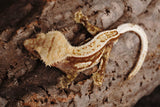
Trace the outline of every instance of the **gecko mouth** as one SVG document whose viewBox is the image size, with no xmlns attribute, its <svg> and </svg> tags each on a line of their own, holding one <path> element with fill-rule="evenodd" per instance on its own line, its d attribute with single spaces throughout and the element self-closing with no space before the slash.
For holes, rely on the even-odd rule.
<svg viewBox="0 0 160 107">
<path fill-rule="evenodd" d="M 32 53 L 33 55 L 33 56 L 37 58 L 41 58 L 40 54 L 35 50 L 34 49 Z"/>
</svg>

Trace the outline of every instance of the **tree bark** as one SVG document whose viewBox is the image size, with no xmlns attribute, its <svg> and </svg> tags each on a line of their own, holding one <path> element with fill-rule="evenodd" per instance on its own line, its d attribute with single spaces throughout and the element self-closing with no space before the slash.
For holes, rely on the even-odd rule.
<svg viewBox="0 0 160 107">
<path fill-rule="evenodd" d="M 114 107 L 118 106 L 122 107 L 127 106 L 127 107 L 134 106 L 140 98 L 152 92 L 160 83 L 160 28 L 160 0 L 143 0 L 139 1 L 131 0 L 12 0 L 8 3 L 1 3 L 0 16 L 1 16 L 0 25 L 0 106 L 17 107 L 29 106 L 33 107 L 37 106 L 42 107 L 50 106 L 59 107 L 59 106 L 66 107 Z M 129 22 L 130 23 L 134 23 L 140 25 L 145 31 L 147 35 L 149 43 L 149 49 L 144 63 L 138 74 L 131 80 L 124 81 L 124 79 L 130 70 L 131 70 L 138 58 L 139 52 L 140 42 L 135 33 L 127 33 L 121 36 L 117 44 L 112 49 L 107 66 L 104 82 L 102 86 L 98 87 L 94 85 L 91 77 L 92 76 L 82 72 L 68 89 L 61 89 L 56 86 L 59 82 L 59 78 L 66 75 L 56 68 L 47 66 L 40 60 L 35 58 L 23 47 L 23 41 L 29 38 L 34 38 L 36 34 L 41 32 L 45 33 L 51 30 L 56 30 L 61 31 L 72 45 L 78 45 L 86 39 L 91 36 L 82 25 L 75 23 L 74 19 L 74 13 L 79 10 L 82 10 L 85 15 L 88 16 L 89 20 L 92 24 L 101 28 L 104 30 L 117 28 L 118 25 Z M 91 72 L 93 69 L 84 72 Z"/>
</svg>

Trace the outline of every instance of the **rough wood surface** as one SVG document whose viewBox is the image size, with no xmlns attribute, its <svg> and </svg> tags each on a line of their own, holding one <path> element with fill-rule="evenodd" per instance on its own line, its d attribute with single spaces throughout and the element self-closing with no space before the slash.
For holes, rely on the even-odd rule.
<svg viewBox="0 0 160 107">
<path fill-rule="evenodd" d="M 1 18 L 0 23 L 0 106 L 15 107 L 29 106 L 33 107 L 37 106 L 72 107 L 112 107 L 117 106 L 124 107 L 134 106 L 139 99 L 153 91 L 160 83 L 160 16 L 160 0 L 138 0 L 140 1 L 131 0 L 59 0 L 11 0 L 9 5 L 5 3 L 0 10 L 0 14 Z M 81 24 L 76 24 L 73 19 L 74 13 L 79 10 L 80 8 L 84 14 L 88 16 L 91 23 L 103 29 L 104 30 L 116 28 L 120 24 L 128 22 L 137 24 L 144 28 L 149 41 L 149 50 L 144 63 L 139 73 L 131 80 L 123 81 L 128 73 L 134 65 L 138 57 L 140 42 L 137 36 L 133 33 L 127 33 L 121 36 L 117 44 L 113 47 L 107 66 L 105 79 L 102 87 L 97 87 L 93 85 L 93 81 L 90 75 L 87 75 L 87 72 L 94 70 L 94 68 L 80 74 L 69 88 L 64 90 L 57 88 L 58 78 L 65 74 L 53 67 L 46 66 L 43 62 L 38 59 L 36 59 L 23 47 L 23 41 L 28 38 L 33 38 L 37 33 L 42 32 L 46 33 L 51 30 L 58 30 L 62 32 L 72 45 L 78 45 L 87 38 L 91 36 Z"/>
</svg>

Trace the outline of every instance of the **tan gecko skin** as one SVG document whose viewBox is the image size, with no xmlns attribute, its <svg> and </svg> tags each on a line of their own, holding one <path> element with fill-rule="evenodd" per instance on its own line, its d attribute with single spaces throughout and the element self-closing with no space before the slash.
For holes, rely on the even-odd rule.
<svg viewBox="0 0 160 107">
<path fill-rule="evenodd" d="M 92 35 L 95 35 L 93 39 L 87 43 L 81 46 L 71 46 L 70 44 L 62 33 L 58 31 L 51 31 L 46 34 L 42 33 L 38 34 L 36 38 L 25 40 L 24 45 L 27 50 L 34 54 L 35 54 L 35 50 L 38 53 L 44 63 L 49 66 L 53 66 L 58 68 L 67 74 L 67 77 L 63 77 L 60 82 L 62 86 L 62 88 L 66 87 L 77 77 L 78 73 L 93 67 L 99 63 L 99 65 L 98 69 L 93 75 L 93 79 L 95 84 L 98 85 L 102 85 L 104 77 L 105 72 L 105 68 L 108 57 L 109 59 L 109 54 L 112 48 L 113 42 L 118 39 L 120 35 L 128 31 L 133 31 L 137 33 L 141 40 L 141 50 L 139 58 L 137 62 L 137 64 L 131 72 L 128 77 L 128 79 L 131 79 L 138 72 L 144 61 L 147 51 L 148 47 L 148 43 L 146 35 L 142 28 L 137 25 L 131 24 L 129 23 L 121 25 L 116 29 L 112 30 L 103 31 L 99 28 L 92 25 L 87 21 L 87 17 L 83 15 L 81 11 L 79 11 L 75 13 L 75 21 L 84 25 L 87 29 Z"/>
</svg>

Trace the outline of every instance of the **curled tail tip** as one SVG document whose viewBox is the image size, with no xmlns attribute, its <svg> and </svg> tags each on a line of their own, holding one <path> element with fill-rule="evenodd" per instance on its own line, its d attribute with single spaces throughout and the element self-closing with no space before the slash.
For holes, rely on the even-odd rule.
<svg viewBox="0 0 160 107">
<path fill-rule="evenodd" d="M 135 75 L 129 74 L 129 77 L 128 75 L 127 80 L 131 80 L 134 76 Z"/>
</svg>

